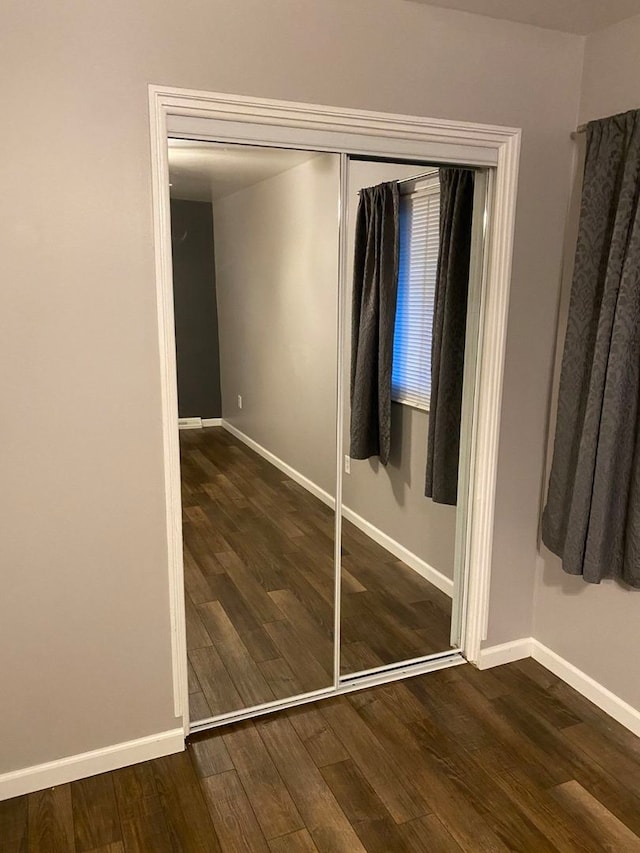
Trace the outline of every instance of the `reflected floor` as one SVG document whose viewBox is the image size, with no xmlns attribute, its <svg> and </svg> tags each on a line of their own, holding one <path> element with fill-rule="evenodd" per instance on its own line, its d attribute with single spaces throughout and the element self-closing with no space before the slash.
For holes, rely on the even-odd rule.
<svg viewBox="0 0 640 853">
<path fill-rule="evenodd" d="M 180 431 L 190 717 L 192 721 L 332 685 L 333 660 L 333 511 L 221 427 Z M 350 524 L 345 522 L 343 591 L 342 670 L 348 672 L 448 648 L 451 600 Z"/>
<path fill-rule="evenodd" d="M 352 524 L 343 519 L 341 638 L 341 675 L 395 663 L 426 655 L 447 651 L 451 649 L 450 636 L 452 602 L 450 598 Z"/>
</svg>

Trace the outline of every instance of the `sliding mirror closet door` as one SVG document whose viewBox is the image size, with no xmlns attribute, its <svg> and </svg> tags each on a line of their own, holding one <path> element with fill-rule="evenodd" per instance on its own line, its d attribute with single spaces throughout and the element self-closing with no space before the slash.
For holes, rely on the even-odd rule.
<svg viewBox="0 0 640 853">
<path fill-rule="evenodd" d="M 344 469 L 342 483 L 341 614 L 340 672 L 343 678 L 448 653 L 460 647 L 460 607 L 463 599 L 466 509 L 459 492 L 466 494 L 475 373 L 479 295 L 481 284 L 485 174 L 466 170 L 351 159 L 348 170 L 345 315 L 343 349 Z"/>
<path fill-rule="evenodd" d="M 336 438 L 339 205 L 340 168 L 338 155 L 169 139 L 171 213 L 182 486 L 184 563 L 191 724 L 333 686 L 334 680 L 334 519 Z"/>
</svg>

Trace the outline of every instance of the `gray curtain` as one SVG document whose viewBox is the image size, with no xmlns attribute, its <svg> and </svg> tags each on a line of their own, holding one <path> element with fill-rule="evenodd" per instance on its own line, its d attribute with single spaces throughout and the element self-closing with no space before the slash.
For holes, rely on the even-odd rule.
<svg viewBox="0 0 640 853">
<path fill-rule="evenodd" d="M 399 191 L 397 181 L 361 190 L 356 222 L 352 303 L 350 456 L 355 459 L 364 459 L 378 455 L 383 465 L 387 465 L 390 449 L 391 415 L 391 376 L 399 255 Z"/>
<path fill-rule="evenodd" d="M 546 507 L 543 514 L 542 535 L 545 545 L 562 558 L 564 570 L 594 584 L 613 576 L 634 587 L 640 587 L 640 287 L 640 110 L 589 123 L 579 230 L 560 381 L 554 451 Z"/>
<path fill-rule="evenodd" d="M 425 495 L 438 503 L 456 505 L 457 494 L 462 395 L 473 207 L 474 171 L 456 168 L 441 168 L 440 173 L 440 238 L 432 337 L 431 388 L 428 435 Z"/>
</svg>

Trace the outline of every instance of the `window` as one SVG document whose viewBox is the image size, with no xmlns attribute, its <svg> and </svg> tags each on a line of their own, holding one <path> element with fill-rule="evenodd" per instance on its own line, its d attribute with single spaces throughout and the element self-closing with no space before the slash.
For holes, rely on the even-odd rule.
<svg viewBox="0 0 640 853">
<path fill-rule="evenodd" d="M 394 334 L 392 377 L 392 400 L 428 411 L 431 386 L 431 348 L 435 290 L 439 245 L 439 182 L 436 176 L 420 183 L 420 188 L 400 197 L 400 247 L 397 304 Z"/>
</svg>

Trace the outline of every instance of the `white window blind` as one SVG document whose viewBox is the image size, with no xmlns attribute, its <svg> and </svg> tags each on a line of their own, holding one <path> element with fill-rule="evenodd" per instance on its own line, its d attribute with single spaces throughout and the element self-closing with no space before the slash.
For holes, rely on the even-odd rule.
<svg viewBox="0 0 640 853">
<path fill-rule="evenodd" d="M 425 410 L 429 409 L 431 382 L 431 349 L 435 290 L 439 244 L 439 183 L 436 177 L 422 188 L 400 198 L 400 240 L 398 288 L 393 353 L 392 380 L 392 400 Z"/>
</svg>

